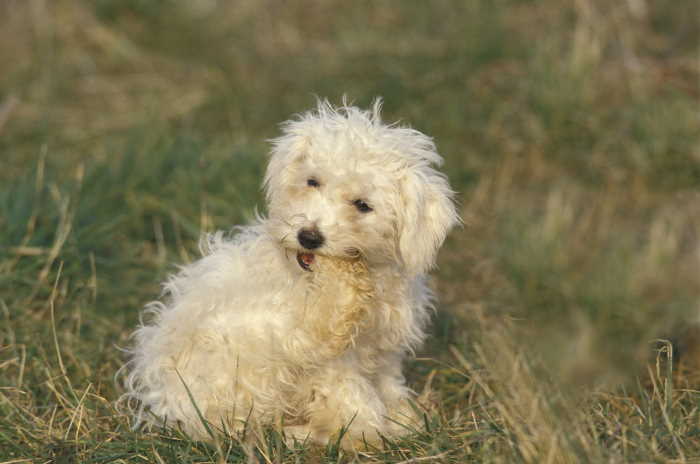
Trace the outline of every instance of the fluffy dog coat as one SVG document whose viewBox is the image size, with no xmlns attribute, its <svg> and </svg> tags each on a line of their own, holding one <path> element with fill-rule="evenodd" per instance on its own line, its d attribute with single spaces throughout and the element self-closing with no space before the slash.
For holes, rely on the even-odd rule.
<svg viewBox="0 0 700 464">
<path fill-rule="evenodd" d="M 269 215 L 253 225 L 238 228 L 232 238 L 218 232 L 203 239 L 203 258 L 185 267 L 164 285 L 163 299 L 146 306 L 149 321 L 136 329 L 127 369 L 125 400 L 134 407 L 138 422 L 179 426 L 194 437 L 205 438 L 207 433 L 202 417 L 214 428 L 238 429 L 247 421 L 282 424 L 287 435 L 323 442 L 346 426 L 345 443 L 376 440 L 380 434 L 395 435 L 406 429 L 399 425 L 415 420 L 401 369 L 402 360 L 422 342 L 433 299 L 425 278 L 449 229 L 458 221 L 447 179 L 432 167 L 443 162 L 430 138 L 415 130 L 381 123 L 378 101 L 369 112 L 346 106 L 337 108 L 320 101 L 318 108 L 283 124 L 283 135 L 274 142 L 264 183 Z"/>
</svg>

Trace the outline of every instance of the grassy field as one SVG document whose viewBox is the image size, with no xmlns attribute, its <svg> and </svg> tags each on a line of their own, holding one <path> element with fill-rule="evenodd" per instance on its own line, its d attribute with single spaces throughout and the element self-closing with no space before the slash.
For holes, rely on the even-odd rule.
<svg viewBox="0 0 700 464">
<path fill-rule="evenodd" d="M 0 454 L 0 463 L 402 462 L 552 462 L 700 462 L 700 333 L 693 324 L 700 320 L 700 7 L 694 0 L 581 0 L 297 1 L 6 0 L 0 3 Z M 435 137 L 458 197 L 465 226 L 452 234 L 442 251 L 435 282 L 441 301 L 426 348 L 406 366 L 411 386 L 431 399 L 433 411 L 425 417 L 426 429 L 353 457 L 335 446 L 287 445 L 274 430 L 258 430 L 213 444 L 197 443 L 174 431 L 137 432 L 114 405 L 122 390 L 113 381 L 141 307 L 159 293 L 159 283 L 181 263 L 196 259 L 199 233 L 248 221 L 264 206 L 260 186 L 269 139 L 277 134 L 277 123 L 313 106 L 316 94 L 338 102 L 345 93 L 360 106 L 383 95 L 386 120 L 401 120 Z"/>
</svg>

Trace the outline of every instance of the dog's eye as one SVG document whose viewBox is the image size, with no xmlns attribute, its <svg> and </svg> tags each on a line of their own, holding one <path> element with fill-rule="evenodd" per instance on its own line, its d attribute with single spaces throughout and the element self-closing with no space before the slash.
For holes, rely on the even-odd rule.
<svg viewBox="0 0 700 464">
<path fill-rule="evenodd" d="M 358 210 L 359 211 L 363 213 L 367 213 L 373 211 L 373 208 L 372 208 L 364 201 L 360 199 L 355 199 L 352 203 Z"/>
<path fill-rule="evenodd" d="M 320 185 L 320 184 L 317 180 L 313 178 L 309 178 L 308 180 L 307 178 L 307 185 L 310 187 L 319 187 Z"/>
</svg>

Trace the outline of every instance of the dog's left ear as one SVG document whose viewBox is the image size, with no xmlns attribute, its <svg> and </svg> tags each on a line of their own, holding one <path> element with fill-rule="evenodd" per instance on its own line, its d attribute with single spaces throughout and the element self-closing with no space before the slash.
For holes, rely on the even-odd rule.
<svg viewBox="0 0 700 464">
<path fill-rule="evenodd" d="M 423 166 L 417 169 L 408 171 L 400 184 L 402 202 L 402 208 L 399 212 L 399 251 L 406 270 L 411 274 L 417 275 L 428 271 L 434 266 L 437 253 L 450 229 L 460 222 L 453 200 L 454 193 L 443 175 L 429 167 Z"/>
</svg>

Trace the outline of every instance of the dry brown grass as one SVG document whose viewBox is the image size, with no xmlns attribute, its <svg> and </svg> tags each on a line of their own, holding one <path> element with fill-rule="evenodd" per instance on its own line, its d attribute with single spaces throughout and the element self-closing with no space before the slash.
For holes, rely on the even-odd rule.
<svg viewBox="0 0 700 464">
<path fill-rule="evenodd" d="M 700 178 L 698 8 L 694 1 L 498 1 L 276 2 L 7 0 L 0 4 L 0 305 L 0 462 L 350 462 L 694 462 L 700 454 L 697 312 L 700 304 Z M 171 431 L 143 434 L 129 429 L 128 419 L 113 408 L 121 389 L 112 380 L 140 306 L 158 293 L 157 285 L 176 263 L 194 259 L 199 231 L 228 226 L 252 218 L 268 139 L 277 123 L 313 104 L 313 93 L 338 100 L 345 92 L 362 105 L 383 94 L 387 119 L 401 118 L 437 138 L 453 186 L 460 192 L 465 227 L 452 235 L 442 254 L 436 282 L 441 301 L 428 348 L 408 366 L 411 384 L 433 402 L 435 412 L 425 417 L 426 430 L 351 457 L 336 447 L 288 446 L 274 430 L 259 430 L 210 446 Z"/>
</svg>

